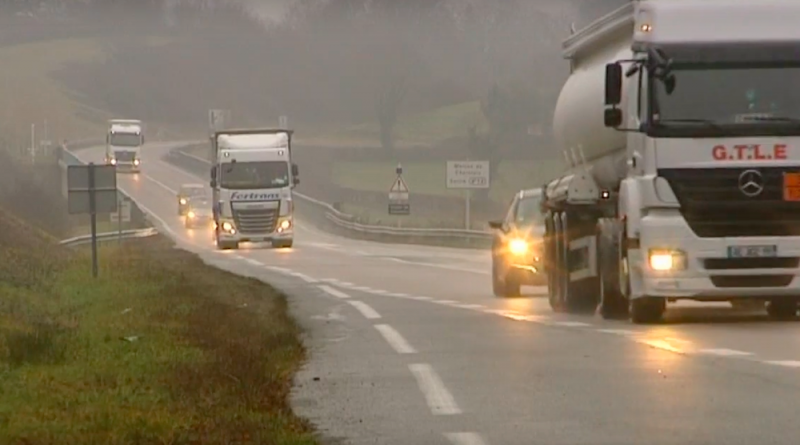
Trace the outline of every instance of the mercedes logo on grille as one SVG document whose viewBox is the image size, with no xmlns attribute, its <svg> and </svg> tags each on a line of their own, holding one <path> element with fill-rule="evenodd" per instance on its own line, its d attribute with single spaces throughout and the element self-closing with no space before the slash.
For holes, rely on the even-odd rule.
<svg viewBox="0 0 800 445">
<path fill-rule="evenodd" d="M 754 197 L 760 195 L 764 189 L 764 180 L 762 174 L 757 170 L 750 169 L 740 173 L 738 180 L 738 187 L 745 196 L 750 197 Z"/>
</svg>

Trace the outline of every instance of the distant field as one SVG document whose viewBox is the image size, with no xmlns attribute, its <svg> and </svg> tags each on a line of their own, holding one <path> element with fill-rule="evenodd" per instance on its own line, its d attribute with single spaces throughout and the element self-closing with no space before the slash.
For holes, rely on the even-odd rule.
<svg viewBox="0 0 800 445">
<path fill-rule="evenodd" d="M 490 198 L 498 203 L 507 203 L 512 195 L 521 189 L 541 186 L 545 180 L 553 178 L 564 169 L 560 161 L 509 161 L 501 163 L 498 176 L 492 179 Z M 332 164 L 332 180 L 338 185 L 358 190 L 388 192 L 394 181 L 396 164 L 392 162 L 369 161 L 371 162 L 342 161 Z M 457 197 L 465 195 L 463 190 L 446 189 L 446 161 L 435 162 L 412 162 L 403 164 L 403 175 L 411 193 Z"/>
<path fill-rule="evenodd" d="M 84 138 L 92 134 L 102 132 L 102 128 L 92 123 L 106 118 L 103 112 L 83 106 L 48 75 L 66 63 L 103 59 L 104 49 L 97 41 L 86 39 L 68 39 L 54 41 L 33 43 L 0 48 L 0 60 L 4 61 L 0 75 L 0 124 L 1 136 L 14 148 L 29 147 L 32 123 L 36 125 L 37 141 L 43 136 L 43 128 L 47 120 L 48 137 L 52 140 Z"/>
</svg>

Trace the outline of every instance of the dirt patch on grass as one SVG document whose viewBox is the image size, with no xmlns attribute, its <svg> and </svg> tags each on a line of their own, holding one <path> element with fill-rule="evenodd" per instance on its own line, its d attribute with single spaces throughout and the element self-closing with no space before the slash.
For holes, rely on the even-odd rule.
<svg viewBox="0 0 800 445">
<path fill-rule="evenodd" d="M 198 257 L 175 248 L 162 237 L 100 248 L 100 277 L 91 279 L 89 252 L 67 250 L 17 218 L 0 215 L 0 244 L 3 257 L 0 263 L 0 377 L 0 443 L 9 444 L 296 444 L 315 444 L 309 425 L 292 414 L 287 402 L 292 376 L 304 357 L 297 327 L 288 315 L 285 297 L 266 284 L 208 267 Z"/>
</svg>

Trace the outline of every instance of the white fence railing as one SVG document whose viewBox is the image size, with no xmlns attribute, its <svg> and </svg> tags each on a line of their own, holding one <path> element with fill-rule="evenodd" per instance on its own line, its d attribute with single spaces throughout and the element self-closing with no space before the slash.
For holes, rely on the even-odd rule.
<svg viewBox="0 0 800 445">
<path fill-rule="evenodd" d="M 491 245 L 492 233 L 488 231 L 436 228 L 405 228 L 363 224 L 356 221 L 354 216 L 340 211 L 330 204 L 295 191 L 292 195 L 297 198 L 296 203 L 305 204 L 301 210 L 305 216 L 316 213 L 315 223 L 331 229 L 337 233 L 345 236 L 378 241 L 413 244 L 425 244 L 455 247 L 476 248 L 484 248 Z M 184 151 L 184 147 L 174 149 L 170 160 L 178 165 L 199 174 L 203 174 L 210 161 Z M 204 168 L 195 168 L 200 166 Z"/>
</svg>

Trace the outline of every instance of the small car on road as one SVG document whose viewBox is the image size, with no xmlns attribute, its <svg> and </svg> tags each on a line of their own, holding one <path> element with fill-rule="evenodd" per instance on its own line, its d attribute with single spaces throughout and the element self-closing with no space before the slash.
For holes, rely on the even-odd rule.
<svg viewBox="0 0 800 445">
<path fill-rule="evenodd" d="M 187 204 L 187 210 L 184 221 L 185 228 L 206 227 L 210 227 L 213 220 L 213 215 L 211 203 L 211 200 L 205 197 L 191 199 Z"/>
<path fill-rule="evenodd" d="M 511 202 L 503 220 L 489 222 L 489 226 L 495 230 L 492 247 L 492 285 L 495 296 L 502 297 L 520 296 L 522 285 L 543 286 L 547 284 L 543 261 L 544 255 L 544 246 L 543 239 L 545 231 L 544 222 L 541 212 L 541 188 L 518 191 Z"/>
<path fill-rule="evenodd" d="M 192 199 L 199 198 L 207 198 L 208 195 L 204 185 L 200 184 L 182 184 L 177 194 L 178 206 L 178 216 L 185 216 L 188 210 L 189 203 Z"/>
</svg>

